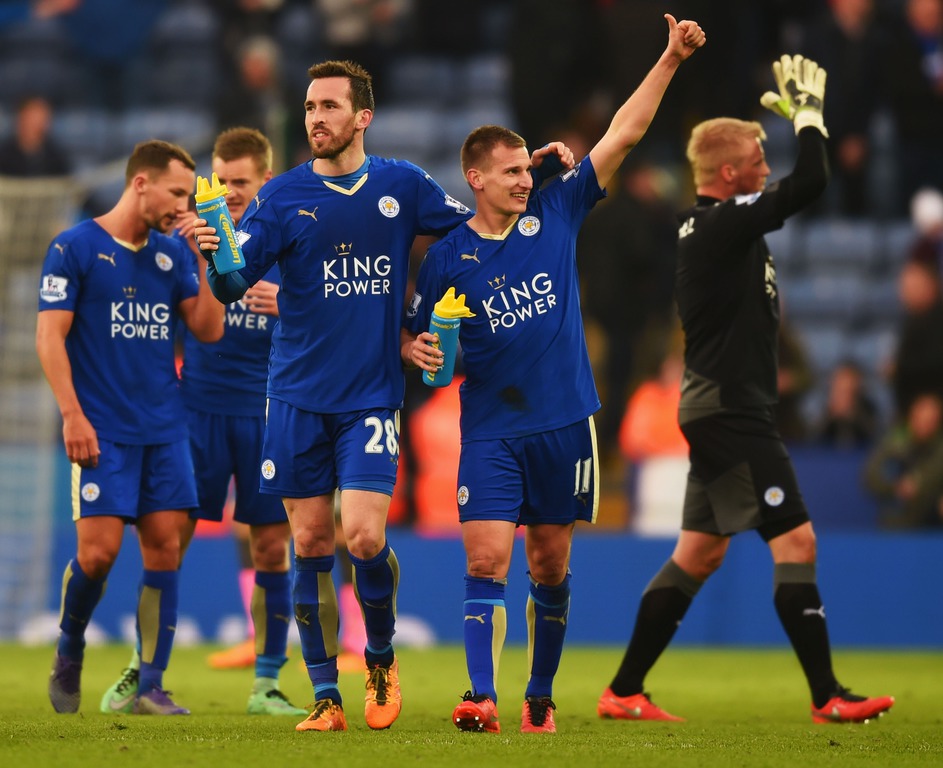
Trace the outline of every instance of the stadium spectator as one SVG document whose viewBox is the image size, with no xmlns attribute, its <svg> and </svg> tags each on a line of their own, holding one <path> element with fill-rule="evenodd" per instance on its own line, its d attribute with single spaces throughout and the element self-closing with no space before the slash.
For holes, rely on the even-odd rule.
<svg viewBox="0 0 943 768">
<path fill-rule="evenodd" d="M 617 456 L 619 426 L 631 387 L 637 383 L 641 371 L 652 365 L 645 358 L 646 347 L 662 348 L 670 325 L 674 306 L 672 294 L 677 221 L 660 177 L 664 175 L 647 157 L 633 162 L 631 156 L 611 184 L 610 196 L 591 211 L 580 230 L 577 243 L 584 319 L 597 323 L 605 338 L 604 351 L 598 364 L 602 406 L 597 421 L 597 435 L 602 462 Z"/>
<path fill-rule="evenodd" d="M 401 51 L 411 18 L 411 0 L 359 0 L 355 3 L 348 0 L 314 0 L 324 27 L 324 44 L 329 58 L 354 61 L 373 74 L 374 95 L 382 101 L 386 97 L 389 88 L 385 73 L 388 69 L 388 62 Z"/>
<path fill-rule="evenodd" d="M 865 486 L 879 501 L 879 523 L 886 528 L 938 528 L 943 526 L 941 503 L 943 499 L 943 405 L 939 396 L 935 393 L 918 395 L 913 401 L 907 414 L 906 421 L 892 426 L 869 456 L 864 474 Z"/>
<path fill-rule="evenodd" d="M 692 601 L 708 577 L 721 566 L 733 535 L 755 529 L 769 546 L 773 561 L 774 604 L 811 689 L 813 722 L 866 721 L 893 706 L 892 697 L 858 697 L 838 683 L 833 671 L 824 611 L 816 582 L 815 535 L 786 449 L 777 432 L 771 410 L 777 399 L 776 343 L 779 320 L 779 294 L 772 257 L 763 236 L 809 205 L 826 187 L 828 176 L 822 108 L 826 76 L 812 61 L 785 56 L 773 66 L 780 93 L 763 95 L 762 103 L 793 122 L 800 146 L 792 173 L 766 188 L 769 169 L 761 141 L 766 136 L 760 123 L 722 117 L 696 124 L 686 147 L 698 195 L 694 206 L 681 215 L 676 294 L 685 340 L 685 373 L 678 418 L 690 448 L 690 465 L 679 536 L 673 553 L 644 590 L 631 639 L 615 676 L 598 701 L 598 716 L 627 720 L 681 720 L 655 705 L 644 689 L 644 679 L 671 640 Z"/>
<path fill-rule="evenodd" d="M 629 399 L 620 425 L 619 442 L 622 455 L 631 465 L 640 463 L 653 456 L 686 455 L 688 448 L 687 443 L 678 425 L 677 412 L 681 394 L 681 384 L 684 365 L 682 352 L 672 350 L 665 356 L 659 367 L 658 375 L 642 382 Z"/>
<path fill-rule="evenodd" d="M 9 24 L 13 24 L 33 18 L 40 19 L 48 19 L 73 10 L 83 2 L 83 0 L 8 0 L 0 5 L 0 29 Z"/>
<path fill-rule="evenodd" d="M 802 407 L 805 397 L 812 388 L 814 379 L 802 339 L 785 319 L 780 302 L 781 314 L 777 344 L 777 394 L 778 400 L 774 408 L 775 424 L 780 436 L 787 442 L 800 442 L 808 438 L 808 429 Z"/>
<path fill-rule="evenodd" d="M 142 87 L 137 79 L 137 70 L 132 64 L 143 60 L 151 34 L 167 7 L 165 0 L 140 0 L 130 3 L 125 0 L 81 0 L 71 12 L 62 16 L 62 22 L 68 32 L 75 51 L 75 65 L 85 71 L 88 88 L 83 95 L 86 106 L 95 106 L 119 113 L 129 108 L 133 97 Z M 160 77 L 161 73 L 148 73 L 153 77 Z"/>
<path fill-rule="evenodd" d="M 941 279 L 936 266 L 921 261 L 909 260 L 902 268 L 898 281 L 898 290 L 903 312 L 897 335 L 897 342 L 892 362 L 891 379 L 894 396 L 895 419 L 904 419 L 917 395 L 928 392 L 943 394 L 943 295 L 941 291 Z"/>
<path fill-rule="evenodd" d="M 677 533 L 676 511 L 683 499 L 684 480 L 688 473 L 687 443 L 678 425 L 677 413 L 684 367 L 680 334 L 661 362 L 657 375 L 642 381 L 629 398 L 620 427 L 619 442 L 621 453 L 625 461 L 625 483 L 632 531 L 648 535 L 655 531 Z"/>
<path fill-rule="evenodd" d="M 851 360 L 840 361 L 831 373 L 826 404 L 820 422 L 816 425 L 814 442 L 820 445 L 840 449 L 851 449 L 864 448 L 872 445 L 877 436 L 879 427 L 879 411 L 877 405 L 866 389 L 862 369 L 857 363 Z"/>
<path fill-rule="evenodd" d="M 221 522 L 232 479 L 236 490 L 234 521 L 249 525 L 249 545 L 254 576 L 251 614 L 256 631 L 255 678 L 247 709 L 249 714 L 305 716 L 308 711 L 291 705 L 278 686 L 279 673 L 287 658 L 288 617 L 291 613 L 289 556 L 290 526 L 279 498 L 259 493 L 259 473 L 265 417 L 265 389 L 272 332 L 277 321 L 278 268 L 273 268 L 241 300 L 226 307 L 223 338 L 208 344 L 192 334 L 185 333 L 181 389 L 186 408 L 197 487 L 199 506 L 191 511 L 182 546 L 185 552 L 199 519 Z M 212 154 L 212 170 L 228 190 L 226 200 L 234 222 L 238 223 L 263 184 L 272 177 L 272 148 L 267 138 L 256 129 L 236 126 L 217 135 Z M 103 712 L 118 712 L 132 700 L 138 686 L 140 659 L 137 651 L 119 679 L 105 694 L 100 705 Z M 190 244 L 195 214 L 188 211 L 176 222 L 179 236 Z"/>
<path fill-rule="evenodd" d="M 162 141 L 138 143 L 127 162 L 125 188 L 115 207 L 100 217 L 82 222 L 55 237 L 47 253 L 42 271 L 36 341 L 38 356 L 62 415 L 64 444 L 73 469 L 73 514 L 77 536 L 77 553 L 67 565 L 63 579 L 59 639 L 48 691 L 55 711 L 74 713 L 79 707 L 85 632 L 119 551 L 127 522 L 136 525 L 144 567 L 137 615 L 141 642 L 141 665 L 138 689 L 128 708 L 134 714 L 188 715 L 163 689 L 163 675 L 169 660 L 176 626 L 181 540 L 188 512 L 198 504 L 183 402 L 175 370 L 173 329 L 180 318 L 197 338 L 208 343 L 222 337 L 223 309 L 214 299 L 192 253 L 179 241 L 168 236 L 179 216 L 185 213 L 194 184 L 194 161 L 184 149 Z"/>
<path fill-rule="evenodd" d="M 458 506 L 467 563 L 463 609 L 466 663 L 471 686 L 451 716 L 459 730 L 499 733 L 497 669 L 506 627 L 505 593 L 516 528 L 523 525 L 530 587 L 527 604 L 529 675 L 524 697 L 520 730 L 525 733 L 555 733 L 552 685 L 561 658 L 570 603 L 569 553 L 576 519 L 594 522 L 598 508 L 598 461 L 591 415 L 600 408 L 583 333 L 576 265 L 577 230 L 626 156 L 643 137 L 677 69 L 705 40 L 698 23 L 667 15 L 668 42 L 664 52 L 629 99 L 617 111 L 607 132 L 573 171 L 540 190 L 534 186 L 524 139 L 508 129 L 493 125 L 478 127 L 467 136 L 461 151 L 462 171 L 475 196 L 476 214 L 431 248 L 421 267 L 405 322 L 402 355 L 405 364 L 435 372 L 443 357 L 428 329 L 434 302 L 450 288 L 467 297 L 474 316 L 463 320 L 460 333 L 466 378 L 461 387 L 461 451 L 458 474 Z"/>
<path fill-rule="evenodd" d="M 337 596 L 330 576 L 335 560 L 334 490 L 341 489 L 341 519 L 354 569 L 354 580 L 367 631 L 365 720 L 372 729 L 390 728 L 401 710 L 397 662 L 392 644 L 399 565 L 385 535 L 386 521 L 397 470 L 399 408 L 403 402 L 404 378 L 399 353 L 399 323 L 408 276 L 410 248 L 417 234 L 443 234 L 469 217 L 469 209 L 449 196 L 422 170 L 409 163 L 365 154 L 363 136 L 372 119 L 374 106 L 370 73 L 353 62 L 328 61 L 312 66 L 305 104 L 305 126 L 314 159 L 271 180 L 241 223 L 246 267 L 221 277 L 210 261 L 209 274 L 214 293 L 223 303 L 237 300 L 277 262 L 281 270 L 280 320 L 273 334 L 261 490 L 282 497 L 291 524 L 295 551 L 294 605 L 304 658 L 316 697 L 313 711 L 297 730 L 332 731 L 348 729 L 337 681 Z M 214 250 L 219 239 L 211 226 L 196 229 L 201 247 Z"/>
<path fill-rule="evenodd" d="M 804 52 L 828 71 L 833 83 L 841 83 L 841 89 L 833 89 L 824 108 L 824 116 L 829 127 L 830 137 L 827 147 L 832 175 L 831 187 L 823 198 L 823 210 L 843 216 L 866 216 L 874 212 L 873 202 L 869 198 L 868 174 L 871 151 L 869 131 L 880 100 L 879 89 L 874 85 L 880 82 L 881 70 L 885 63 L 882 30 L 877 18 L 874 0 L 831 0 L 804 29 Z"/>
<path fill-rule="evenodd" d="M 286 111 L 287 99 L 282 87 L 280 58 L 277 44 L 273 38 L 262 35 L 253 35 L 240 42 L 235 52 L 232 76 L 225 89 L 219 94 L 217 123 L 221 131 L 236 125 L 253 128 L 272 138 L 274 163 L 280 167 L 294 164 L 296 142 L 289 142 L 291 135 L 301 132 L 296 125 L 293 131 L 288 131 Z"/>
<path fill-rule="evenodd" d="M 898 160 L 898 186 L 899 214 L 905 214 L 907 203 L 920 187 L 938 185 L 943 177 L 943 144 L 939 141 L 943 132 L 943 0 L 904 0 L 899 13 L 887 27 L 888 43 L 884 55 L 876 58 L 880 62 L 883 79 L 882 93 L 889 106 L 894 122 Z"/>
<path fill-rule="evenodd" d="M 928 264 L 939 273 L 943 275 L 943 194 L 936 188 L 926 187 L 917 191 L 910 203 L 910 218 L 917 235 L 910 247 L 908 258 Z"/>
<path fill-rule="evenodd" d="M 71 165 L 68 155 L 49 135 L 52 121 L 52 106 L 45 98 L 38 96 L 30 96 L 23 99 L 17 106 L 14 133 L 0 145 L 0 175 L 23 177 L 62 176 L 70 173 Z"/>
</svg>

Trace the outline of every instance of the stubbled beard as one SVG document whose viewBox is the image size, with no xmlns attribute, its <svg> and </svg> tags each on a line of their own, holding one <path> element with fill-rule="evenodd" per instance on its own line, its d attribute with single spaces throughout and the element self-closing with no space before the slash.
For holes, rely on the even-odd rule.
<svg viewBox="0 0 943 768">
<path fill-rule="evenodd" d="M 309 137 L 309 146 L 311 150 L 312 159 L 321 159 L 334 160 L 348 148 L 353 143 L 353 133 L 347 140 L 336 146 L 327 145 L 318 150 L 312 145 Z"/>
</svg>

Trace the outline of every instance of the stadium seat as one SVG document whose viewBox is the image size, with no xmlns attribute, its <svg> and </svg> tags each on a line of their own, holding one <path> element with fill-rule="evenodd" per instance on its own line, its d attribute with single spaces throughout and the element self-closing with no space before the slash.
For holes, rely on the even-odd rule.
<svg viewBox="0 0 943 768">
<path fill-rule="evenodd" d="M 119 133 L 119 120 L 103 110 L 92 108 L 68 108 L 54 113 L 51 130 L 52 138 L 69 154 L 73 169 L 79 171 L 94 168 L 109 160 L 113 159 L 120 154 L 116 144 Z"/>
<path fill-rule="evenodd" d="M 819 274 L 829 272 L 842 273 L 850 270 L 862 273 L 878 270 L 879 260 L 881 254 L 879 233 L 876 224 L 866 220 L 837 218 L 816 220 L 809 223 L 804 227 L 804 245 L 809 270 Z"/>
<path fill-rule="evenodd" d="M 801 225 L 794 221 L 787 221 L 783 227 L 778 230 L 767 233 L 764 237 L 775 262 L 778 276 L 788 273 L 792 274 L 802 270 L 802 253 L 799 246 L 802 238 Z"/>
<path fill-rule="evenodd" d="M 848 354 L 847 339 L 845 329 L 840 325 L 833 325 L 820 322 L 816 323 L 798 322 L 794 316 L 793 325 L 803 345 L 810 364 L 818 378 L 825 379 L 841 359 Z"/>
<path fill-rule="evenodd" d="M 193 54 L 202 47 L 218 45 L 220 30 L 220 25 L 216 15 L 207 3 L 196 0 L 180 0 L 172 2 L 156 23 L 152 32 L 150 43 L 152 47 L 162 48 L 171 47 L 181 47 Z"/>
<path fill-rule="evenodd" d="M 394 58 L 390 62 L 390 68 L 387 80 L 389 84 L 389 98 L 392 103 L 421 103 L 447 105 L 455 102 L 459 89 L 459 78 L 456 66 L 450 59 L 439 57 L 411 55 Z"/>
<path fill-rule="evenodd" d="M 462 67 L 461 78 L 461 89 L 467 104 L 474 104 L 483 101 L 496 101 L 505 102 L 509 99 L 510 81 L 510 65 L 505 55 L 495 53 L 471 57 Z"/>
<path fill-rule="evenodd" d="M 303 94 L 310 81 L 306 71 L 312 64 L 326 58 L 322 30 L 312 3 L 303 3 L 287 6 L 279 17 L 274 32 L 274 36 L 281 53 L 281 70 L 287 93 Z"/>
<path fill-rule="evenodd" d="M 818 319 L 849 324 L 855 321 L 865 306 L 868 299 L 868 279 L 854 271 L 849 270 L 842 274 L 818 274 L 812 273 L 780 278 L 779 283 L 782 300 L 785 306 L 785 310 L 794 321 L 801 322 Z"/>
<path fill-rule="evenodd" d="M 856 361 L 867 374 L 875 376 L 881 375 L 891 361 L 897 345 L 897 334 L 894 328 L 883 328 L 875 330 L 869 330 L 853 334 L 846 341 L 846 355 Z"/>
<path fill-rule="evenodd" d="M 443 115 L 436 106 L 413 105 L 411 106 L 390 106 L 377 110 L 367 134 L 371 153 L 379 155 L 407 159 L 423 167 L 443 152 L 444 146 L 444 133 L 442 129 Z"/>
<path fill-rule="evenodd" d="M 918 236 L 914 226 L 909 219 L 897 219 L 886 222 L 880 229 L 880 234 L 883 271 L 895 277 L 899 272 L 901 267 L 908 257 L 912 245 Z"/>
</svg>

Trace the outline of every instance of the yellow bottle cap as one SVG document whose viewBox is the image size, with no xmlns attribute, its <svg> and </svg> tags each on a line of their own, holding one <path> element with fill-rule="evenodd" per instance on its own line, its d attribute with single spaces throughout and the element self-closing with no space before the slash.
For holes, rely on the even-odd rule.
<svg viewBox="0 0 943 768">
<path fill-rule="evenodd" d="M 433 309 L 436 314 L 443 318 L 450 319 L 475 316 L 465 304 L 465 294 L 461 294 L 456 298 L 454 286 L 449 288 L 443 297 L 435 304 Z"/>
<path fill-rule="evenodd" d="M 215 171 L 212 175 L 212 186 L 206 178 L 198 176 L 197 181 L 197 188 L 195 196 L 196 202 L 201 203 L 217 197 L 225 197 L 228 193 L 228 189 L 225 184 L 221 184 Z"/>
</svg>

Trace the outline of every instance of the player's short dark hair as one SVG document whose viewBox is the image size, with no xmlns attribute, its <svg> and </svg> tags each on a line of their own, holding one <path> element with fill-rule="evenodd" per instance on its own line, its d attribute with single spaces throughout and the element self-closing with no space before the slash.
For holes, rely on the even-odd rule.
<svg viewBox="0 0 943 768">
<path fill-rule="evenodd" d="M 365 109 L 374 110 L 375 106 L 372 84 L 372 76 L 360 65 L 352 61 L 330 60 L 313 65 L 308 69 L 308 74 L 312 80 L 334 77 L 343 77 L 349 79 L 351 104 L 355 112 Z"/>
<path fill-rule="evenodd" d="M 169 142 L 158 140 L 149 140 L 136 144 L 127 162 L 125 176 L 125 183 L 127 187 L 133 178 L 143 170 L 153 171 L 159 173 L 166 171 L 171 161 L 176 160 L 190 170 L 195 170 L 196 165 L 190 154 L 180 146 Z"/>
<path fill-rule="evenodd" d="M 252 159 L 256 169 L 261 175 L 272 169 L 273 159 L 273 151 L 270 141 L 262 132 L 254 128 L 239 126 L 224 130 L 217 136 L 213 149 L 212 156 L 225 162 L 229 162 L 246 157 Z"/>
<path fill-rule="evenodd" d="M 461 162 L 463 173 L 467 173 L 470 168 L 482 166 L 489 157 L 494 148 L 500 145 L 512 148 L 519 148 L 527 146 L 525 140 L 519 135 L 510 129 L 496 125 L 484 125 L 472 131 L 464 141 L 461 151 Z"/>
</svg>

